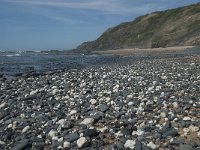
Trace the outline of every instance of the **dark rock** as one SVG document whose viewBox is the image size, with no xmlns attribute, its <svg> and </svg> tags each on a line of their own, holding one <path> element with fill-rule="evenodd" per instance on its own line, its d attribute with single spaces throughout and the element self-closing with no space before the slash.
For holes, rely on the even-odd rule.
<svg viewBox="0 0 200 150">
<path fill-rule="evenodd" d="M 182 144 L 179 146 L 179 150 L 195 150 L 192 146 L 184 144 Z"/>
<path fill-rule="evenodd" d="M 32 146 L 39 148 L 41 148 L 42 149 L 45 145 L 45 143 L 43 142 L 34 142 L 33 141 Z"/>
<path fill-rule="evenodd" d="M 78 138 L 79 140 L 79 135 L 76 131 L 75 133 L 71 133 L 66 135 L 64 138 L 65 140 L 69 142 L 73 142 L 77 140 Z"/>
<path fill-rule="evenodd" d="M 104 104 L 102 104 L 97 107 L 101 110 L 99 111 L 105 112 L 110 108 L 106 105 Z"/>
<path fill-rule="evenodd" d="M 138 140 L 136 141 L 135 150 L 142 150 L 142 143 Z"/>
<path fill-rule="evenodd" d="M 178 135 L 178 131 L 176 129 L 172 128 L 173 129 L 170 129 L 165 132 L 164 133 L 162 136 L 162 137 L 166 138 L 165 137 L 169 136 L 174 137 Z"/>
<path fill-rule="evenodd" d="M 13 150 L 21 150 L 25 148 L 26 148 L 29 143 L 29 140 L 27 139 L 22 140 L 19 144 L 18 144 L 12 148 L 10 149 Z"/>
<path fill-rule="evenodd" d="M 123 112 L 117 112 L 115 115 L 116 118 L 119 118 L 126 113 Z"/>
<path fill-rule="evenodd" d="M 86 129 L 83 133 L 85 138 L 86 137 L 91 137 L 99 135 L 98 134 L 97 130 L 95 129 Z"/>
</svg>

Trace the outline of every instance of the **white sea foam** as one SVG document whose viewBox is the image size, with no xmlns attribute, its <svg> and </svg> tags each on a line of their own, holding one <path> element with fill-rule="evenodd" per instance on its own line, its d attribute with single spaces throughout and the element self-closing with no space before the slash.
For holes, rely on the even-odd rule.
<svg viewBox="0 0 200 150">
<path fill-rule="evenodd" d="M 18 57 L 22 55 L 20 54 L 9 54 L 5 56 L 9 57 Z"/>
</svg>

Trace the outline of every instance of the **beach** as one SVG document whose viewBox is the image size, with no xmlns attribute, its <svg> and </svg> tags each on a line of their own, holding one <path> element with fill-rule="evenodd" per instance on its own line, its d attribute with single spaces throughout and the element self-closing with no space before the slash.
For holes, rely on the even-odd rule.
<svg viewBox="0 0 200 150">
<path fill-rule="evenodd" d="M 121 150 L 125 149 L 146 150 L 156 149 L 161 150 L 175 149 L 184 150 L 194 150 L 200 148 L 200 55 L 199 48 L 186 47 L 178 49 L 171 48 L 170 50 L 159 49 L 158 51 L 145 50 L 143 51 L 137 50 L 133 52 L 129 50 L 121 51 L 98 52 L 98 55 L 112 55 L 94 64 L 81 67 L 74 67 L 62 69 L 55 71 L 32 74 L 20 75 L 13 79 L 7 79 L 3 74 L 0 79 L 0 149 L 10 149 L 14 150 L 29 149 L 37 150 L 38 149 L 67 149 L 71 150 L 76 149 L 90 149 Z"/>
</svg>

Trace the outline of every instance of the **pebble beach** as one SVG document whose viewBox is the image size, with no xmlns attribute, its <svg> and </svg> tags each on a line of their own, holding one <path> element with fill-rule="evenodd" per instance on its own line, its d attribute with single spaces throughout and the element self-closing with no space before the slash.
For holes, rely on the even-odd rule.
<svg viewBox="0 0 200 150">
<path fill-rule="evenodd" d="M 76 69 L 63 70 L 63 71 L 38 75 L 24 76 L 17 77 L 16 79 L 8 80 L 2 77 L 0 79 L 0 149 L 5 150 L 41 150 L 59 149 L 62 150 L 74 150 L 79 149 L 90 150 L 94 149 L 105 150 L 200 150 L 200 54 L 178 57 L 165 57 L 142 59 L 141 60 L 127 59 L 126 63 L 122 63 L 118 62 Z"/>
</svg>

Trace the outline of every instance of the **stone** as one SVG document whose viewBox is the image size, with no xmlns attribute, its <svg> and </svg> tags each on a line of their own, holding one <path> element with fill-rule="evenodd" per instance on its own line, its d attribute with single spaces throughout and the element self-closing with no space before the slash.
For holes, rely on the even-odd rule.
<svg viewBox="0 0 200 150">
<path fill-rule="evenodd" d="M 94 99 L 91 99 L 90 102 L 93 106 L 94 105 L 98 102 Z"/>
<path fill-rule="evenodd" d="M 85 131 L 84 129 L 83 135 L 86 137 L 91 137 L 99 135 L 98 134 L 97 130 L 95 129 L 86 129 Z"/>
<path fill-rule="evenodd" d="M 57 135 L 57 131 L 56 131 L 52 129 L 48 134 L 48 136 L 52 138 L 56 136 Z"/>
<path fill-rule="evenodd" d="M 86 118 L 79 124 L 90 125 L 88 124 L 93 124 L 95 120 L 92 118 Z"/>
<path fill-rule="evenodd" d="M 183 118 L 184 121 L 190 121 L 191 119 L 191 118 L 186 116 L 186 117 Z"/>
<path fill-rule="evenodd" d="M 35 90 L 30 92 L 30 96 L 32 96 L 38 93 L 38 90 Z"/>
<path fill-rule="evenodd" d="M 104 127 L 98 129 L 98 130 L 103 133 L 106 133 L 104 132 L 108 131 L 108 127 L 106 126 Z"/>
<path fill-rule="evenodd" d="M 86 137 L 82 137 L 78 139 L 77 142 L 78 147 L 81 148 L 87 147 L 89 145 L 89 141 Z"/>
<path fill-rule="evenodd" d="M 191 146 L 186 144 L 182 144 L 179 146 L 179 150 L 196 150 Z"/>
<path fill-rule="evenodd" d="M 66 141 L 63 143 L 63 148 L 69 148 L 70 146 L 70 142 Z"/>
<path fill-rule="evenodd" d="M 129 101 L 128 106 L 130 106 L 134 105 L 134 102 L 130 102 Z"/>
<path fill-rule="evenodd" d="M 199 131 L 199 127 L 191 125 L 190 124 L 189 129 L 190 131 L 194 132 L 198 132 Z"/>
<path fill-rule="evenodd" d="M 30 126 L 27 126 L 23 128 L 22 133 L 23 133 L 27 132 L 30 128 Z"/>
<path fill-rule="evenodd" d="M 6 106 L 6 105 L 5 101 L 4 103 L 0 104 L 0 108 L 2 108 Z"/>
<path fill-rule="evenodd" d="M 142 144 L 138 139 L 136 142 L 135 149 L 133 150 L 142 150 Z"/>
<path fill-rule="evenodd" d="M 179 107 L 177 102 L 173 102 L 172 104 L 174 109 L 177 109 Z"/>
<path fill-rule="evenodd" d="M 73 142 L 77 140 L 78 138 L 79 140 L 79 135 L 76 131 L 75 133 L 70 133 L 65 136 L 64 139 L 69 142 Z"/>
<path fill-rule="evenodd" d="M 126 148 L 134 149 L 135 148 L 135 144 L 136 144 L 135 140 L 127 140 L 124 145 L 125 149 Z"/>
<path fill-rule="evenodd" d="M 5 142 L 0 140 L 0 145 L 5 145 L 6 143 Z"/>
<path fill-rule="evenodd" d="M 27 139 L 22 139 L 24 140 L 20 141 L 21 142 L 12 148 L 10 149 L 13 150 L 21 150 L 25 148 L 26 148 L 29 143 L 29 140 Z"/>
<path fill-rule="evenodd" d="M 153 149 L 156 149 L 158 147 L 152 142 L 150 142 L 146 145 L 149 147 Z"/>
<path fill-rule="evenodd" d="M 73 115 L 77 113 L 77 110 L 71 110 L 70 113 L 70 115 Z"/>
<path fill-rule="evenodd" d="M 101 110 L 99 111 L 105 112 L 110 108 L 106 105 L 104 104 L 102 104 L 97 107 Z"/>
<path fill-rule="evenodd" d="M 167 116 L 166 112 L 161 112 L 160 115 L 163 119 L 164 118 Z"/>
<path fill-rule="evenodd" d="M 173 129 L 170 129 L 165 132 L 164 133 L 162 136 L 165 137 L 169 136 L 174 137 L 178 135 L 178 131 L 177 130 L 172 128 Z"/>
</svg>

